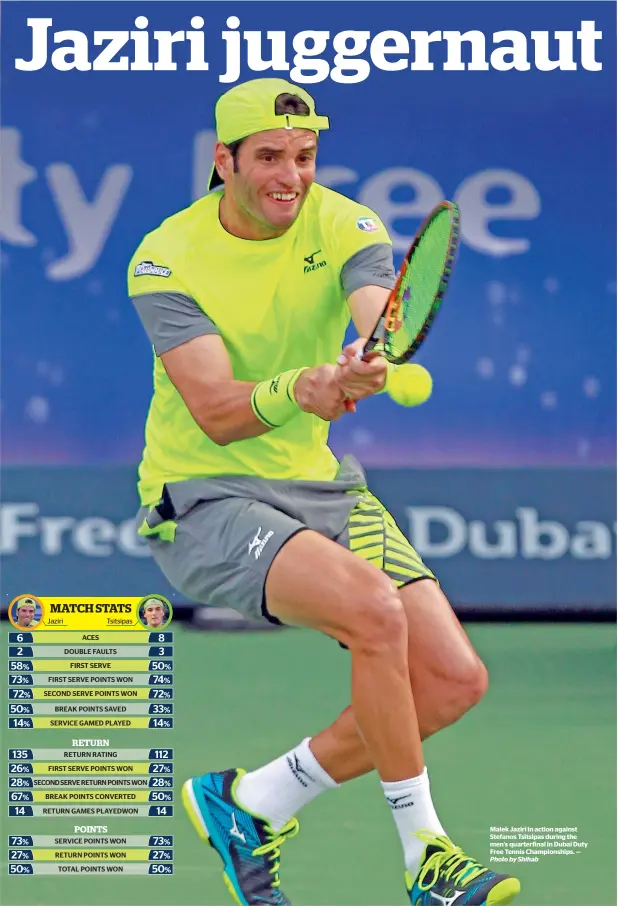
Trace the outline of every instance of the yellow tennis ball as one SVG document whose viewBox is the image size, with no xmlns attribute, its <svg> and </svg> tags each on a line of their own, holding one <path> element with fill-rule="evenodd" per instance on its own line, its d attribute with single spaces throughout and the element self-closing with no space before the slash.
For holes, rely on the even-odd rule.
<svg viewBox="0 0 618 906">
<path fill-rule="evenodd" d="M 428 399 L 432 391 L 432 378 L 429 372 L 423 366 L 416 364 L 405 364 L 391 368 L 387 381 L 387 391 L 390 397 L 398 404 L 409 407 L 420 405 Z"/>
</svg>

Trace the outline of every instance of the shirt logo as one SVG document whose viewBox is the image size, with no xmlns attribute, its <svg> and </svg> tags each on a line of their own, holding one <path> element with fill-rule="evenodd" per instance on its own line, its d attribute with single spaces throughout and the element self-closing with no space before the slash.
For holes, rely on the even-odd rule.
<svg viewBox="0 0 618 906">
<path fill-rule="evenodd" d="M 168 278 L 172 272 L 169 268 L 155 264 L 151 261 L 144 261 L 137 265 L 134 271 L 134 276 L 136 277 L 146 275 L 158 276 Z"/>
<path fill-rule="evenodd" d="M 361 230 L 365 232 L 374 232 L 379 230 L 379 226 L 375 220 L 375 219 L 368 217 L 362 217 L 357 219 L 357 227 Z"/>
<path fill-rule="evenodd" d="M 272 530 L 266 533 L 263 539 L 259 537 L 263 527 L 260 526 L 257 531 L 253 539 L 248 543 L 248 550 L 249 556 L 253 551 L 255 560 L 257 560 L 261 554 L 266 544 L 274 534 Z"/>
<path fill-rule="evenodd" d="M 305 264 L 304 269 L 304 273 L 309 273 L 326 266 L 327 262 L 324 260 L 316 260 L 316 256 L 321 254 L 323 250 L 319 249 L 309 255 L 304 257 Z"/>
</svg>

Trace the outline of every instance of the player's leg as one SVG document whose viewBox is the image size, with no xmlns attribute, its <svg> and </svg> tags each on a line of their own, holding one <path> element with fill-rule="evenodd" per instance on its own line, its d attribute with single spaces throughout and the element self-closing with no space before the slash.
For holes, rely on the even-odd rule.
<svg viewBox="0 0 618 906">
<path fill-rule="evenodd" d="M 381 502 L 369 492 L 365 490 L 350 514 L 347 526 L 338 541 L 356 554 L 379 568 L 397 585 L 406 616 L 409 670 L 421 736 L 425 738 L 458 718 L 480 699 L 487 685 L 487 674 L 446 598 L 431 573 Z M 344 712 L 340 720 L 311 741 L 311 747 L 320 761 L 336 779 L 345 780 L 371 769 L 370 753 L 362 751 L 352 725 L 352 714 Z"/>
<path fill-rule="evenodd" d="M 190 597 L 210 603 L 226 603 L 233 600 L 254 619 L 261 612 L 264 577 L 290 545 L 309 531 L 292 538 L 300 524 L 263 504 L 234 499 L 194 506 L 179 520 L 172 544 L 156 538 L 150 539 L 157 562 L 174 585 Z M 268 902 L 286 903 L 278 888 L 278 861 L 281 842 L 298 829 L 297 821 L 271 823 L 267 809 L 257 815 L 236 797 L 244 778 L 241 771 L 235 769 L 194 778 L 185 785 L 183 799 L 200 834 L 211 841 L 224 861 L 226 880 L 239 903 Z M 319 792 L 336 784 L 315 758 L 305 740 L 306 760 L 296 772 L 301 788 L 304 781 L 306 802 Z M 401 604 L 396 606 L 392 597 L 392 586 L 380 582 L 375 597 L 388 605 L 393 614 L 376 620 L 381 639 L 388 624 L 395 636 L 396 619 L 401 617 Z M 275 780 L 294 777 L 296 765 L 293 760 L 283 758 L 284 766 L 274 763 Z M 362 583 L 364 597 L 380 572 L 365 564 L 367 582 Z M 355 641 L 329 624 L 323 628 L 352 648 Z M 267 772 L 266 785 L 273 780 L 273 764 L 246 777 Z M 311 570 L 301 578 L 304 587 L 315 581 L 316 571 Z M 254 554 L 257 524 L 262 542 Z M 296 791 L 288 797 L 302 806 Z M 284 783 L 278 790 L 285 800 Z M 375 632 L 368 649 L 377 642 Z M 308 766 L 312 777 L 301 771 Z M 368 635 L 367 625 L 359 637 Z M 279 612 L 285 620 L 285 607 Z M 320 537 L 322 545 L 330 542 Z"/>
<path fill-rule="evenodd" d="M 419 729 L 409 675 L 407 625 L 403 603 L 394 583 L 372 564 L 313 532 L 303 532 L 290 539 L 272 563 L 265 585 L 267 611 L 285 623 L 313 628 L 334 638 L 350 649 L 352 677 L 352 709 L 359 734 L 369 754 L 369 764 L 375 766 L 380 776 L 385 795 L 393 808 L 400 833 L 411 842 L 404 848 L 408 870 L 418 871 L 424 844 L 412 835 L 423 829 L 442 836 L 444 831 L 433 806 L 426 776 Z M 280 800 L 277 771 L 283 776 L 289 772 L 283 759 L 262 770 L 243 777 L 238 788 L 238 798 L 249 810 L 257 809 L 256 794 L 262 796 L 265 784 L 269 786 L 273 797 Z M 298 759 L 307 776 L 311 774 L 317 764 L 329 775 L 318 756 L 308 763 L 302 757 Z"/>
<path fill-rule="evenodd" d="M 398 780 L 422 769 L 423 759 L 419 730 L 409 678 L 405 611 L 395 585 L 383 573 L 317 533 L 306 531 L 291 538 L 272 563 L 266 582 L 265 593 L 268 612 L 284 623 L 318 630 L 342 642 L 350 649 L 352 664 L 352 705 L 357 723 L 376 769 L 384 781 Z"/>
<path fill-rule="evenodd" d="M 487 688 L 487 672 L 440 587 L 431 579 L 422 579 L 403 586 L 399 590 L 407 621 L 408 659 L 410 680 L 422 739 L 453 723 L 478 702 Z M 310 747 L 318 762 L 337 783 L 342 783 L 373 770 L 371 757 L 359 733 L 351 705 L 340 716 L 334 723 L 311 739 Z"/>
<path fill-rule="evenodd" d="M 346 540 L 355 551 L 381 567 L 398 585 L 407 620 L 410 676 L 421 733 L 426 736 L 457 719 L 480 699 L 487 685 L 486 671 L 438 585 L 387 511 L 368 493 L 351 515 Z M 496 874 L 461 852 L 444 832 L 435 831 L 437 817 L 431 805 L 428 776 L 425 769 L 422 774 L 400 784 L 383 784 L 401 839 L 407 871 L 406 882 L 412 904 L 440 901 L 455 905 L 461 903 L 493 906 L 509 903 L 520 889 L 516 879 Z M 329 728 L 311 741 L 311 747 L 321 765 L 337 779 L 342 781 L 371 768 L 371 752 L 362 752 L 363 740 L 349 709 Z"/>
<path fill-rule="evenodd" d="M 405 613 L 395 586 L 386 575 L 339 545 L 314 532 L 303 530 L 294 535 L 274 554 L 265 584 L 265 603 L 270 615 L 286 623 L 317 628 L 349 647 L 352 660 L 352 697 L 357 721 L 373 760 L 387 783 L 422 773 L 423 758 L 408 670 Z M 260 902 L 286 904 L 278 888 L 279 847 L 286 837 L 295 833 L 299 824 L 290 816 L 320 791 L 336 784 L 311 756 L 301 764 L 301 771 L 284 757 L 279 762 L 247 775 L 237 769 L 193 777 L 183 788 L 183 800 L 198 832 L 215 846 L 223 860 L 226 882 L 240 903 L 249 904 Z M 271 516 L 260 509 L 261 538 L 267 538 Z M 276 791 L 267 802 L 262 795 L 264 786 Z M 291 782 L 299 788 L 287 795 L 285 786 Z M 287 822 L 281 815 L 282 807 L 289 809 Z M 428 825 L 441 829 L 437 819 Z M 265 559 L 273 554 L 265 549 Z M 242 555 L 246 562 L 246 547 Z"/>
<path fill-rule="evenodd" d="M 407 620 L 408 667 L 421 738 L 425 738 L 456 720 L 478 701 L 486 687 L 487 679 L 486 671 L 443 593 L 433 579 L 422 579 L 398 589 Z M 310 739 L 306 739 L 293 749 L 253 772 L 241 781 L 241 787 L 254 811 L 268 815 L 275 826 L 282 826 L 303 807 L 324 791 L 375 769 L 372 759 L 359 731 L 351 705 L 330 726 Z"/>
<path fill-rule="evenodd" d="M 381 545 L 376 543 L 376 525 L 370 525 L 367 548 L 394 580 L 400 583 L 399 595 L 406 615 L 409 675 L 419 727 L 419 735 L 427 736 L 457 719 L 480 699 L 487 685 L 486 671 L 442 592 L 431 575 L 384 509 L 378 505 L 383 537 Z M 411 903 L 423 903 L 429 895 L 447 899 L 451 903 L 490 904 L 509 903 L 520 889 L 517 880 L 491 872 L 456 848 L 444 832 L 432 804 L 427 774 L 425 770 L 396 782 L 382 783 L 400 834 L 408 873 L 407 879 Z M 372 769 L 374 760 L 351 707 L 327 729 L 286 755 L 243 779 L 242 793 L 250 798 L 257 794 L 267 810 L 277 809 L 280 821 L 287 817 L 286 806 L 303 805 L 303 801 L 282 795 L 282 785 L 291 773 L 309 788 L 305 802 L 335 782 L 343 782 Z M 320 627 L 337 638 L 343 639 L 329 627 Z M 290 615 L 284 607 L 280 615 L 290 620 Z M 301 581 L 309 580 L 310 576 L 300 575 Z"/>
<path fill-rule="evenodd" d="M 353 657 L 353 699 L 358 721 L 373 758 L 387 782 L 417 775 L 424 765 L 407 664 L 406 620 L 401 600 L 392 581 L 382 572 L 339 545 L 312 531 L 299 531 L 299 523 L 263 504 L 236 499 L 198 505 L 178 519 L 172 542 L 150 540 L 157 562 L 178 588 L 195 599 L 214 602 L 235 601 L 254 617 L 261 612 L 263 589 L 271 614 L 283 621 L 318 628 L 347 645 Z M 278 860 L 280 843 L 298 828 L 294 819 L 278 822 L 269 807 L 259 811 L 250 795 L 257 778 L 235 769 L 195 777 L 184 786 L 183 799 L 198 831 L 213 844 L 223 859 L 226 880 L 240 902 L 270 901 L 278 890 Z M 334 783 L 313 759 L 311 783 L 305 781 L 308 798 Z M 292 794 L 286 803 L 293 813 L 304 803 Z M 294 778 L 293 769 L 285 765 L 287 779 Z"/>
<path fill-rule="evenodd" d="M 460 716 L 483 694 L 486 680 L 485 670 L 435 580 L 423 579 L 405 586 L 397 592 L 406 616 L 405 641 L 408 651 L 407 681 L 412 689 L 420 735 L 428 735 Z M 326 777 L 339 784 L 372 770 L 374 763 L 366 733 L 358 726 L 354 702 L 333 724 L 283 757 L 242 779 L 239 792 L 253 808 L 259 807 L 282 822 L 296 812 L 285 811 L 305 804 L 328 787 L 323 781 Z M 433 808 L 423 757 L 419 761 L 401 767 L 409 772 L 383 779 L 385 793 L 401 831 L 407 867 L 417 871 L 425 844 L 412 836 L 416 830 L 427 829 L 443 835 L 444 830 Z M 272 598 L 267 598 L 269 610 L 289 622 L 299 620 L 297 607 L 306 607 L 303 597 L 315 593 L 329 607 L 328 589 L 337 588 L 337 575 L 324 565 L 316 581 L 310 583 L 307 558 L 300 568 L 293 559 L 288 564 L 281 553 L 272 567 L 267 586 L 273 574 L 287 582 L 282 593 L 293 593 L 295 602 L 291 609 L 273 607 Z M 353 574 L 348 580 L 350 600 L 360 579 L 365 588 L 375 574 L 384 575 L 369 564 L 370 573 L 352 563 Z M 290 771 L 307 784 L 306 797 L 286 796 L 283 792 Z M 319 627 L 348 645 L 348 637 L 333 630 L 334 614 L 340 612 L 328 609 L 328 624 Z M 393 745 L 399 748 L 402 728 L 397 725 Z M 309 782 L 317 774 L 322 781 L 318 789 Z M 287 544 L 288 551 L 293 552 L 294 540 Z"/>
</svg>

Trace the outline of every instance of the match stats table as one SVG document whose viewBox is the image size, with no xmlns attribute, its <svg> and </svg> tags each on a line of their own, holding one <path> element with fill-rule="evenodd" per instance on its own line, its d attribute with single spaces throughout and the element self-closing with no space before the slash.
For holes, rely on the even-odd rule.
<svg viewBox="0 0 618 906">
<path fill-rule="evenodd" d="M 36 598 L 24 596 L 11 604 L 8 658 L 8 830 L 8 870 L 10 875 L 82 875 L 88 874 L 141 875 L 173 874 L 173 837 L 164 826 L 174 813 L 174 751 L 171 741 L 174 726 L 173 633 L 169 628 L 172 608 L 164 598 Z M 34 619 L 27 620 L 34 607 Z"/>
</svg>

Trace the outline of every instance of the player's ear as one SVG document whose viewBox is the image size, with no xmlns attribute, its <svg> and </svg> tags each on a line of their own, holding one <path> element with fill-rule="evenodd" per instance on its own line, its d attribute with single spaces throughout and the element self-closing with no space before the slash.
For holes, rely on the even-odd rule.
<svg viewBox="0 0 618 906">
<path fill-rule="evenodd" d="M 214 162 L 218 173 L 220 177 L 224 182 L 230 177 L 234 170 L 234 162 L 233 157 L 227 146 L 222 141 L 217 141 L 215 145 L 214 156 Z"/>
</svg>

